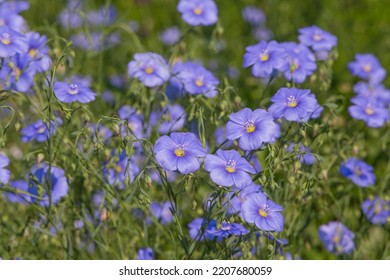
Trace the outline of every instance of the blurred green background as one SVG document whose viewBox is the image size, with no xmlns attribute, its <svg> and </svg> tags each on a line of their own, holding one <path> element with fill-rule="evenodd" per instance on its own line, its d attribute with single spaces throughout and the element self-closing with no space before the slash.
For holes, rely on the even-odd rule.
<svg viewBox="0 0 390 280">
<path fill-rule="evenodd" d="M 252 36 L 250 26 L 242 20 L 241 13 L 242 8 L 248 5 L 253 5 L 263 10 L 267 18 L 265 25 L 272 31 L 274 39 L 280 42 L 287 41 L 298 41 L 298 29 L 307 26 L 316 25 L 338 37 L 338 56 L 332 68 L 333 72 L 330 87 L 326 88 L 318 98 L 322 105 L 331 96 L 344 95 L 346 102 L 340 113 L 350 120 L 346 111 L 347 98 L 353 95 L 352 86 L 357 80 L 348 71 L 347 64 L 358 53 L 372 53 L 377 56 L 385 69 L 390 69 L 390 58 L 387 54 L 390 47 L 390 22 L 389 17 L 390 7 L 380 0 L 322 0 L 288 1 L 268 0 L 256 1 L 216 0 L 219 10 L 219 23 L 215 26 L 191 29 L 185 40 L 173 48 L 163 46 L 158 38 L 158 34 L 166 28 L 176 25 L 182 30 L 189 30 L 189 26 L 184 22 L 176 10 L 177 0 L 125 0 L 99 1 L 84 1 L 87 10 L 93 10 L 105 5 L 112 4 L 119 9 L 119 22 L 136 21 L 139 25 L 136 39 L 127 33 L 122 34 L 121 44 L 103 55 L 90 54 L 85 55 L 77 51 L 73 69 L 75 73 L 92 75 L 95 82 L 101 76 L 116 73 L 127 74 L 127 63 L 132 59 L 134 52 L 147 51 L 159 53 L 168 59 L 174 56 L 186 59 L 200 59 L 208 68 L 210 62 L 217 59 L 218 68 L 212 71 L 221 79 L 226 76 L 228 67 L 235 67 L 240 70 L 240 77 L 235 81 L 231 81 L 237 90 L 244 106 L 255 108 L 260 104 L 265 105 L 268 99 L 286 81 L 279 79 L 268 90 L 265 102 L 259 100 L 264 86 L 256 79 L 252 77 L 249 69 L 242 70 L 242 59 L 246 46 L 256 44 L 257 40 Z M 366 195 L 376 195 L 375 189 L 364 193 L 355 186 L 324 182 L 330 189 L 321 189 L 322 184 L 318 184 L 314 196 L 306 201 L 300 195 L 296 195 L 290 204 L 286 203 L 285 213 L 288 224 L 285 234 L 290 238 L 290 248 L 292 252 L 301 252 L 304 259 L 336 258 L 324 250 L 317 236 L 318 223 L 326 223 L 331 219 L 342 217 L 354 231 L 362 230 L 356 238 L 359 245 L 355 258 L 363 258 L 372 259 L 389 257 L 389 234 L 383 227 L 370 225 L 361 213 L 360 206 Z M 360 155 L 366 155 L 370 162 L 375 163 L 376 175 L 381 175 L 386 169 L 388 158 L 381 150 L 390 146 L 381 141 L 381 131 L 373 130 L 362 132 L 363 124 L 359 123 L 359 134 L 349 137 L 357 129 L 354 122 L 344 128 L 342 119 L 340 124 L 331 129 L 323 140 L 314 143 L 321 145 L 321 156 L 328 157 L 321 171 L 327 171 L 339 163 L 339 153 L 343 156 L 351 154 L 354 148 L 358 147 Z M 57 16 L 68 2 L 64 0 L 49 1 L 41 0 L 30 0 L 31 8 L 22 14 L 26 19 L 31 29 L 47 34 L 50 39 L 55 34 L 69 38 L 73 31 L 56 32 L 61 29 L 57 22 Z M 295 176 L 290 169 L 285 178 L 278 181 L 281 187 L 291 187 L 291 192 L 299 193 L 302 187 L 290 179 Z M 290 200 L 290 191 L 284 191 L 279 198 L 281 202 Z M 387 174 L 384 183 L 380 182 L 383 194 L 388 180 Z M 309 86 L 314 92 L 321 91 L 318 85 Z M 222 41 L 226 47 L 219 51 L 217 45 Z M 338 195 L 343 196 L 342 202 L 337 206 Z M 306 169 L 307 174 L 319 171 Z M 309 220 L 316 221 L 309 225 L 304 223 Z M 282 167 L 289 168 L 293 165 L 287 163 Z M 46 258 L 59 257 L 54 253 Z M 305 180 L 304 174 L 296 180 Z M 341 147 L 335 154 L 334 147 Z M 337 176 L 337 168 L 331 171 Z M 113 253 L 109 258 L 118 258 Z M 390 85 L 387 78 L 384 85 Z M 221 88 L 227 85 L 223 82 Z"/>
</svg>

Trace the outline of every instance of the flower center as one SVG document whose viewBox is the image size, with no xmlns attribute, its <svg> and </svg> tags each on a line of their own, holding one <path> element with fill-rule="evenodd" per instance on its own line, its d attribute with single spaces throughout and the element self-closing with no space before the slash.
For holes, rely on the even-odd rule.
<svg viewBox="0 0 390 280">
<path fill-rule="evenodd" d="M 299 65 L 298 60 L 295 59 L 291 64 L 290 67 L 290 72 L 294 72 L 298 69 Z"/>
<path fill-rule="evenodd" d="M 117 165 L 112 169 L 114 169 L 116 173 L 121 173 L 122 172 L 122 168 L 119 164 Z"/>
<path fill-rule="evenodd" d="M 39 134 L 43 134 L 45 132 L 45 128 L 46 127 L 42 126 L 38 129 L 37 133 L 38 131 Z"/>
<path fill-rule="evenodd" d="M 199 87 L 202 87 L 204 84 L 203 80 L 199 78 L 195 80 L 195 85 Z"/>
<path fill-rule="evenodd" d="M 36 49 L 32 48 L 28 51 L 28 55 L 33 58 L 34 58 L 38 55 L 38 51 Z"/>
<path fill-rule="evenodd" d="M 259 215 L 265 218 L 266 216 L 267 218 L 267 213 L 264 209 L 260 209 L 259 211 Z"/>
<path fill-rule="evenodd" d="M 374 206 L 374 213 L 377 215 L 382 212 L 382 208 L 383 209 L 381 204 L 380 203 L 376 203 Z"/>
<path fill-rule="evenodd" d="M 225 230 L 226 231 L 231 230 L 231 224 L 228 222 L 222 222 L 221 229 L 221 230 Z"/>
<path fill-rule="evenodd" d="M 363 70 L 367 73 L 371 71 L 372 70 L 372 66 L 370 64 L 366 64 L 363 66 Z"/>
<path fill-rule="evenodd" d="M 153 68 L 148 66 L 148 67 L 145 68 L 145 72 L 148 74 L 152 74 L 154 71 L 154 69 Z"/>
<path fill-rule="evenodd" d="M 195 7 L 193 11 L 195 15 L 200 15 L 204 12 L 203 11 L 201 8 L 197 7 L 196 8 Z"/>
<path fill-rule="evenodd" d="M 372 115 L 376 112 L 370 107 L 366 107 L 365 110 L 365 111 L 368 115 Z"/>
<path fill-rule="evenodd" d="M 69 86 L 68 93 L 72 95 L 78 94 L 79 90 L 78 85 L 76 84 L 70 84 Z"/>
<path fill-rule="evenodd" d="M 235 171 L 236 162 L 233 160 L 229 160 L 226 165 L 225 169 L 230 173 L 234 173 L 236 170 Z"/>
<path fill-rule="evenodd" d="M 15 75 L 18 79 L 22 73 L 22 70 L 20 68 L 16 67 L 14 69 Z"/>
<path fill-rule="evenodd" d="M 288 102 L 287 106 L 291 108 L 295 108 L 296 107 L 298 103 L 295 97 L 293 96 L 289 96 L 287 100 Z"/>
<path fill-rule="evenodd" d="M 249 133 L 251 133 L 255 131 L 256 127 L 257 126 L 255 126 L 253 121 L 247 121 L 245 125 L 246 131 Z"/>
<path fill-rule="evenodd" d="M 338 234 L 336 235 L 332 238 L 332 241 L 335 243 L 340 243 L 340 241 L 341 239 L 339 234 Z"/>
<path fill-rule="evenodd" d="M 2 36 L 1 42 L 2 44 L 7 45 L 11 44 L 10 35 L 7 33 L 3 33 Z"/>
<path fill-rule="evenodd" d="M 185 152 L 183 147 L 180 145 L 175 149 L 175 154 L 177 157 L 181 157 L 185 156 Z"/>
<path fill-rule="evenodd" d="M 319 41 L 323 38 L 322 37 L 320 34 L 315 34 L 314 36 L 314 40 L 318 42 Z"/>
<path fill-rule="evenodd" d="M 354 173 L 358 176 L 361 176 L 362 174 L 362 172 L 360 168 L 359 167 L 355 167 L 354 169 Z"/>
<path fill-rule="evenodd" d="M 269 60 L 269 56 L 268 52 L 263 52 L 265 53 L 261 53 L 259 56 L 259 57 L 262 62 L 267 61 Z"/>
</svg>

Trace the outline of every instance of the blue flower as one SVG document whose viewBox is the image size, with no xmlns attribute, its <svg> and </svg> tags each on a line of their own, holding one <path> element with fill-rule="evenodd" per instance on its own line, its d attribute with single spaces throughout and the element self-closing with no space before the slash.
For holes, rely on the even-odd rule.
<svg viewBox="0 0 390 280">
<path fill-rule="evenodd" d="M 180 30 L 177 26 L 173 26 L 171 27 L 166 29 L 162 32 L 160 33 L 160 37 L 159 35 L 161 41 L 164 45 L 171 46 L 175 44 L 179 41 L 181 34 Z"/>
<path fill-rule="evenodd" d="M 154 151 L 155 157 L 160 166 L 166 170 L 171 171 L 178 171 L 183 174 L 187 174 L 195 171 L 199 169 L 200 165 L 199 159 L 206 155 L 205 149 L 203 148 L 201 143 L 193 133 L 173 133 L 169 136 L 163 136 L 158 139 L 154 146 Z"/>
<path fill-rule="evenodd" d="M 81 26 L 83 22 L 83 20 L 81 16 L 79 11 L 82 7 L 80 6 L 82 5 L 81 1 L 75 0 L 71 0 L 73 1 L 68 1 L 67 8 L 62 11 L 61 12 L 58 17 L 58 21 L 59 21 L 61 26 L 65 28 L 71 29 L 72 28 L 77 28 Z"/>
<path fill-rule="evenodd" d="M 362 207 L 363 212 L 369 221 L 374 224 L 385 224 L 389 221 L 390 215 L 390 201 L 388 200 L 384 200 L 379 197 L 376 197 L 372 199 L 368 199 L 363 202 Z"/>
<path fill-rule="evenodd" d="M 87 34 L 84 32 L 80 32 L 71 36 L 71 38 L 73 45 L 81 49 L 89 51 L 99 51 L 104 48 L 108 48 L 112 47 L 116 45 L 120 42 L 120 34 L 116 32 L 110 33 L 108 35 L 100 31 L 93 31 Z"/>
<path fill-rule="evenodd" d="M 381 65 L 377 58 L 372 54 L 356 54 L 355 61 L 348 63 L 348 67 L 352 74 L 358 77 L 366 80 L 370 82 L 370 84 L 380 84 L 386 76 L 386 71 Z"/>
<path fill-rule="evenodd" d="M 246 68 L 253 65 L 252 72 L 253 76 L 257 77 L 266 78 L 270 77 L 273 72 L 280 69 L 284 65 L 286 57 L 286 54 L 283 48 L 276 41 L 272 41 L 268 43 L 265 41 L 261 41 L 257 45 L 247 46 L 243 61 L 243 67 Z"/>
<path fill-rule="evenodd" d="M 262 191 L 262 187 L 257 184 L 253 183 L 241 189 L 239 189 L 230 193 L 226 194 L 224 202 L 224 206 L 228 208 L 226 213 L 230 215 L 235 214 L 241 214 L 241 212 L 242 204 L 249 198 L 254 194 Z"/>
<path fill-rule="evenodd" d="M 30 62 L 29 67 L 38 72 L 45 72 L 50 68 L 51 64 L 51 60 L 49 56 L 49 49 L 47 45 L 47 37 L 43 35 L 42 36 L 38 33 L 34 32 L 30 32 L 26 34 L 28 46 L 28 51 L 27 53 L 30 58 Z"/>
<path fill-rule="evenodd" d="M 9 192 L 3 191 L 3 193 L 6 199 L 11 202 L 14 203 L 26 204 L 31 203 L 31 196 L 27 193 L 29 193 L 29 185 L 26 181 L 22 180 L 15 180 L 17 181 L 13 181 L 9 182 L 10 187 L 16 190 L 13 192 Z"/>
<path fill-rule="evenodd" d="M 152 214 L 160 223 L 164 225 L 169 224 L 173 221 L 173 215 L 171 211 L 171 207 L 172 207 L 171 203 L 169 201 L 167 202 L 162 202 L 160 203 L 156 202 L 152 202 L 150 206 L 150 209 Z"/>
<path fill-rule="evenodd" d="M 343 224 L 341 222 L 333 221 L 326 224 L 319 226 L 319 236 L 324 245 L 326 250 L 336 255 L 346 254 L 350 254 L 354 250 L 355 246 L 354 242 L 355 234 L 351 231 Z"/>
<path fill-rule="evenodd" d="M 143 121 L 144 119 L 142 115 L 136 112 L 136 110 L 130 106 L 124 105 L 118 111 L 119 118 L 127 121 L 127 128 L 125 126 L 122 126 L 122 136 L 125 136 L 129 134 L 128 129 L 126 128 L 132 129 L 131 130 L 138 139 L 144 137 L 143 128 Z"/>
<path fill-rule="evenodd" d="M 210 176 L 213 182 L 221 186 L 229 187 L 234 186 L 241 189 L 247 186 L 253 182 L 250 176 L 247 172 L 254 174 L 255 172 L 254 168 L 250 165 L 248 161 L 244 158 L 236 151 L 230 150 L 231 151 L 218 150 L 216 153 L 217 155 L 208 154 L 205 159 L 204 167 L 206 171 L 210 172 Z"/>
<path fill-rule="evenodd" d="M 284 118 L 289 121 L 296 121 L 300 122 L 304 121 L 310 117 L 317 108 L 318 103 L 315 95 L 310 92 L 310 90 L 305 90 L 294 88 L 282 88 L 270 99 L 273 103 L 269 108 L 269 112 L 272 113 L 273 117 L 277 119 L 280 118 Z"/>
<path fill-rule="evenodd" d="M 216 229 L 216 221 L 212 219 L 208 221 L 202 218 L 196 218 L 188 224 L 190 237 L 195 240 L 202 240 L 208 239 L 212 240 L 215 236 L 211 233 Z"/>
<path fill-rule="evenodd" d="M 120 154 L 116 156 L 114 150 L 112 153 L 112 159 L 105 162 L 103 166 L 103 172 L 108 182 L 111 186 L 115 186 L 120 189 L 124 189 L 126 181 L 133 182 L 135 178 L 139 173 L 140 169 L 133 157 L 127 156 L 125 151 L 121 152 Z"/>
<path fill-rule="evenodd" d="M 48 206 L 57 204 L 61 199 L 67 195 L 69 187 L 64 170 L 55 166 L 50 166 L 46 163 L 40 163 L 31 168 L 30 174 L 28 182 L 18 181 L 11 182 L 10 186 L 23 192 L 19 194 L 17 192 L 13 194 L 8 194 L 7 197 L 11 202 L 26 203 L 33 203 L 37 202 L 39 205 L 47 207 Z M 51 191 L 47 191 L 49 187 Z"/>
<path fill-rule="evenodd" d="M 265 23 L 266 19 L 264 12 L 260 9 L 254 6 L 247 6 L 242 9 L 241 14 L 244 21 L 254 26 L 256 26 L 261 25 Z"/>
<path fill-rule="evenodd" d="M 149 53 L 138 53 L 134 55 L 134 60 L 128 63 L 128 73 L 130 77 L 135 78 L 141 81 L 145 86 L 150 87 L 154 87 L 163 85 L 169 79 L 170 75 L 168 65 L 164 58 L 158 54 L 147 52 Z"/>
<path fill-rule="evenodd" d="M 313 25 L 313 26 L 301 28 L 299 31 L 300 34 L 298 38 L 301 44 L 305 45 L 312 48 L 316 52 L 318 60 L 323 60 L 327 59 L 329 53 L 337 44 L 337 37 L 318 27 Z"/>
<path fill-rule="evenodd" d="M 204 94 L 206 97 L 211 98 L 215 97 L 218 93 L 217 87 L 219 82 L 211 72 L 206 69 L 198 63 L 194 62 L 186 62 L 184 63 L 179 63 L 175 64 L 172 70 L 173 74 L 173 77 L 170 82 L 170 86 L 168 96 L 170 95 L 173 97 L 180 97 L 186 92 L 190 94 Z"/>
<path fill-rule="evenodd" d="M 244 235 L 249 233 L 249 230 L 248 230 L 243 226 L 241 224 L 235 223 L 226 222 L 222 222 L 220 228 L 216 229 L 206 230 L 209 234 L 213 235 L 213 238 L 216 238 L 217 241 L 220 242 L 224 239 L 225 239 L 232 235 L 239 236 Z"/>
<path fill-rule="evenodd" d="M 13 13 L 11 14 L 19 13 L 23 11 L 28 10 L 30 5 L 28 1 L 24 1 L 20 0 L 16 1 L 6 1 L 2 0 L 1 2 L 0 0 L 0 9 L 7 11 L 9 12 L 7 13 Z"/>
<path fill-rule="evenodd" d="M 255 224 L 258 228 L 264 231 L 273 231 L 280 232 L 283 230 L 284 220 L 283 215 L 279 212 L 283 211 L 283 207 L 268 199 L 265 194 L 260 192 L 253 194 L 242 204 L 241 209 L 241 214 L 245 221 L 251 224 Z"/>
<path fill-rule="evenodd" d="M 112 138 L 113 134 L 112 130 L 100 124 L 96 125 L 97 124 L 91 124 L 89 125 L 90 131 L 90 133 L 93 138 L 93 141 L 96 142 L 102 142 L 107 143 Z"/>
<path fill-rule="evenodd" d="M 230 148 L 233 144 L 233 141 L 227 139 L 226 134 L 226 127 L 224 126 L 220 126 L 222 127 L 217 127 L 217 128 L 214 133 L 214 135 L 216 146 L 222 149 L 226 149 Z"/>
<path fill-rule="evenodd" d="M 143 248 L 138 250 L 137 257 L 138 260 L 154 260 L 154 256 L 153 249 L 148 247 L 149 248 Z"/>
<path fill-rule="evenodd" d="M 365 97 L 369 99 L 375 99 L 378 103 L 383 105 L 385 107 L 389 105 L 390 103 L 390 90 L 386 89 L 382 84 L 377 84 L 373 85 L 365 82 L 360 82 L 356 83 L 353 88 L 354 92 L 359 96 Z"/>
<path fill-rule="evenodd" d="M 10 161 L 9 160 L 5 155 L 0 153 L 0 185 L 2 184 L 6 184 L 9 182 L 10 176 L 11 175 L 9 170 L 4 168 L 9 165 Z"/>
<path fill-rule="evenodd" d="M 83 103 L 88 103 L 94 100 L 95 100 L 96 94 L 90 89 L 78 83 L 74 83 L 74 82 L 69 84 L 64 82 L 55 82 L 54 87 L 54 91 L 55 95 L 59 101 L 66 103 L 70 103 L 78 101 L 78 102 Z"/>
<path fill-rule="evenodd" d="M 202 25 L 207 26 L 212 25 L 216 23 L 218 19 L 218 8 L 213 0 L 181 0 L 178 4 L 177 9 L 182 15 L 182 19 L 187 23 L 194 26 Z"/>
<path fill-rule="evenodd" d="M 353 105 L 348 108 L 350 115 L 354 118 L 359 120 L 363 120 L 369 127 L 373 127 L 375 128 L 383 126 L 386 122 L 386 121 L 390 119 L 390 114 L 388 110 L 384 108 L 382 104 L 373 98 L 367 98 L 362 96 L 358 96 L 351 99 Z"/>
<path fill-rule="evenodd" d="M 50 166 L 46 163 L 41 163 L 43 164 L 38 164 L 31 168 L 31 173 L 33 177 L 30 179 L 29 184 L 30 188 L 29 192 L 33 194 L 40 193 L 39 188 L 43 187 L 45 191 L 40 199 L 39 204 L 42 206 L 49 206 L 50 202 L 53 205 L 57 204 L 61 198 L 66 196 L 69 190 L 69 186 L 63 169 L 54 166 Z M 52 189 L 49 193 L 46 191 L 49 186 Z"/>
<path fill-rule="evenodd" d="M 351 180 L 355 184 L 361 187 L 367 187 L 375 184 L 376 177 L 373 172 L 374 168 L 372 166 L 361 160 L 352 157 L 344 161 L 340 167 L 339 172 L 345 177 Z"/>
<path fill-rule="evenodd" d="M 17 11 L 13 11 L 6 8 L 1 4 L 5 4 L 4 2 L 0 4 L 0 26 L 7 26 L 13 30 L 17 31 L 18 32 L 23 32 L 26 28 L 27 24 L 23 17 L 19 15 Z"/>
<path fill-rule="evenodd" d="M 154 126 L 158 125 L 158 132 L 161 134 L 167 134 L 173 131 L 177 131 L 181 129 L 184 125 L 186 120 L 186 114 L 184 108 L 178 104 L 172 104 L 174 105 L 167 104 L 162 111 L 157 112 L 153 112 L 150 117 L 150 123 Z"/>
<path fill-rule="evenodd" d="M 0 26 L 0 57 L 4 58 L 13 56 L 17 53 L 26 53 L 28 50 L 28 46 L 26 38 L 26 36 L 4 25 L 5 26 Z"/>
<path fill-rule="evenodd" d="M 244 150 L 256 150 L 266 143 L 270 143 L 274 141 L 278 131 L 278 125 L 274 121 L 272 115 L 263 109 L 258 109 L 253 111 L 248 108 L 246 108 L 236 113 L 232 113 L 229 117 L 230 121 L 226 124 L 226 131 L 227 139 L 232 140 L 239 139 L 239 147 Z"/>
<path fill-rule="evenodd" d="M 5 59 L 2 66 L 0 70 L 0 77 L 2 81 L 1 83 L 4 88 L 9 89 L 13 89 L 22 92 L 27 92 L 32 88 L 35 71 L 33 68 L 29 67 L 30 63 L 30 57 L 26 54 L 19 54 L 18 52 L 15 56 Z"/>
<path fill-rule="evenodd" d="M 164 175 L 161 176 L 157 169 L 150 169 L 149 174 L 151 180 L 159 185 L 163 185 L 163 180 L 165 180 L 165 179 L 169 182 L 174 182 L 177 178 L 177 173 L 169 171 L 166 171 L 162 173 Z M 163 176 L 163 179 L 162 177 Z"/>
<path fill-rule="evenodd" d="M 296 156 L 299 160 L 301 162 L 307 165 L 312 165 L 316 161 L 316 157 L 310 153 L 312 153 L 312 151 L 308 148 L 301 144 L 298 144 L 297 148 L 297 152 L 298 152 Z M 287 147 L 287 151 L 289 152 L 293 152 L 295 144 L 293 143 L 292 143 Z"/>
<path fill-rule="evenodd" d="M 44 122 L 40 119 L 32 124 L 26 127 L 21 130 L 22 135 L 22 139 L 21 137 L 22 142 L 29 142 L 33 140 L 35 140 L 38 142 L 44 142 L 48 140 L 55 132 L 56 129 L 59 124 L 62 124 L 62 120 L 58 118 L 57 118 L 56 122 L 52 120 L 50 123 Z"/>
<path fill-rule="evenodd" d="M 98 11 L 92 11 L 87 13 L 87 19 L 90 24 L 94 26 L 108 26 L 114 24 L 115 21 L 117 17 L 117 11 L 115 7 L 111 6 L 112 5 L 108 6 L 105 5 L 97 10 Z"/>
<path fill-rule="evenodd" d="M 256 26 L 256 27 L 252 29 L 252 36 L 259 41 L 268 41 L 272 39 L 273 35 L 272 31 L 269 29 L 263 26 Z"/>
<path fill-rule="evenodd" d="M 304 82 L 308 76 L 312 75 L 315 71 L 317 67 L 315 61 L 315 56 L 306 46 L 290 42 L 280 44 L 285 50 L 288 55 L 286 59 L 286 62 L 280 70 L 284 73 L 285 78 L 289 81 L 299 84 Z"/>
</svg>

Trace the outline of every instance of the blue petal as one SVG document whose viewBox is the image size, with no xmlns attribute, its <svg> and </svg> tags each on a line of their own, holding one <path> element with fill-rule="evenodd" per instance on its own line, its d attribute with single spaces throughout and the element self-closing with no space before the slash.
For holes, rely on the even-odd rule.
<svg viewBox="0 0 390 280">
<path fill-rule="evenodd" d="M 199 169 L 200 165 L 199 161 L 197 158 L 188 156 L 183 156 L 185 157 L 178 157 L 177 160 L 177 167 L 180 173 L 185 174 L 187 174 L 195 171 Z"/>
<path fill-rule="evenodd" d="M 210 176 L 213 182 L 219 185 L 228 187 L 234 185 L 234 182 L 231 175 L 224 169 L 226 168 L 216 168 L 211 171 Z"/>
<path fill-rule="evenodd" d="M 224 168 L 226 163 L 224 160 L 219 157 L 214 155 L 209 154 L 205 157 L 204 166 L 205 170 L 209 172 L 217 168 Z"/>
<path fill-rule="evenodd" d="M 169 171 L 176 171 L 177 169 L 177 160 L 178 158 L 173 151 L 169 150 L 162 150 L 156 154 L 156 158 L 157 162 L 161 165 L 161 167 Z"/>
</svg>

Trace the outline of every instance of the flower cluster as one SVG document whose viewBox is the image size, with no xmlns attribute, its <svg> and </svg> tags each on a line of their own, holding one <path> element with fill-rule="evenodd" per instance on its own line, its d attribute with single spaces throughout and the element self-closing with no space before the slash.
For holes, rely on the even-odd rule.
<svg viewBox="0 0 390 280">
<path fill-rule="evenodd" d="M 314 74 L 315 70 L 317 69 L 316 60 L 326 60 L 329 56 L 332 50 L 337 44 L 337 38 L 316 26 L 302 28 L 299 30 L 300 34 L 299 39 L 300 43 L 288 42 L 281 43 L 274 41 L 268 42 L 262 39 L 257 45 L 248 46 L 244 55 L 243 62 L 243 67 L 246 68 L 252 66 L 252 72 L 253 76 L 269 80 L 277 76 L 278 72 L 282 73 L 287 80 L 297 84 L 301 84 L 309 77 Z"/>
<path fill-rule="evenodd" d="M 1 3 L 0 8 L 0 57 L 2 60 L 2 64 L 0 68 L 0 81 L 2 89 L 13 90 L 25 93 L 32 91 L 34 78 L 36 74 L 46 72 L 51 67 L 51 60 L 49 56 L 49 50 L 47 46 L 48 40 L 46 36 L 35 32 L 27 32 L 28 28 L 27 24 L 23 18 L 19 13 L 29 8 L 28 2 L 20 1 L 13 6 L 8 2 Z"/>
<path fill-rule="evenodd" d="M 341 222 L 333 221 L 319 227 L 319 236 L 325 247 L 328 251 L 336 255 L 345 254 L 350 254 L 354 250 L 355 246 L 354 242 L 355 234 L 351 231 L 343 224 Z"/>
<path fill-rule="evenodd" d="M 356 96 L 350 99 L 352 104 L 348 109 L 349 112 L 352 117 L 359 120 L 363 120 L 367 125 L 367 126 L 376 128 L 381 127 L 390 119 L 390 91 L 384 88 L 385 87 L 381 84 L 386 75 L 386 71 L 382 67 L 378 59 L 373 54 L 357 54 L 355 58 L 356 60 L 348 64 L 348 68 L 353 75 L 365 80 L 357 83 L 354 87 L 354 89 Z"/>
<path fill-rule="evenodd" d="M 218 19 L 218 9 L 214 1 L 215 0 L 180 0 L 177 7 L 178 10 L 182 15 L 183 20 L 187 23 L 194 26 L 202 25 L 207 26 L 212 25 L 216 23 Z"/>
<path fill-rule="evenodd" d="M 361 187 L 367 187 L 375 184 L 375 180 L 376 178 L 373 172 L 373 167 L 365 162 L 356 158 L 349 158 L 344 162 L 343 162 L 340 168 L 340 173 L 344 176 L 349 179 L 355 184 Z"/>
</svg>

